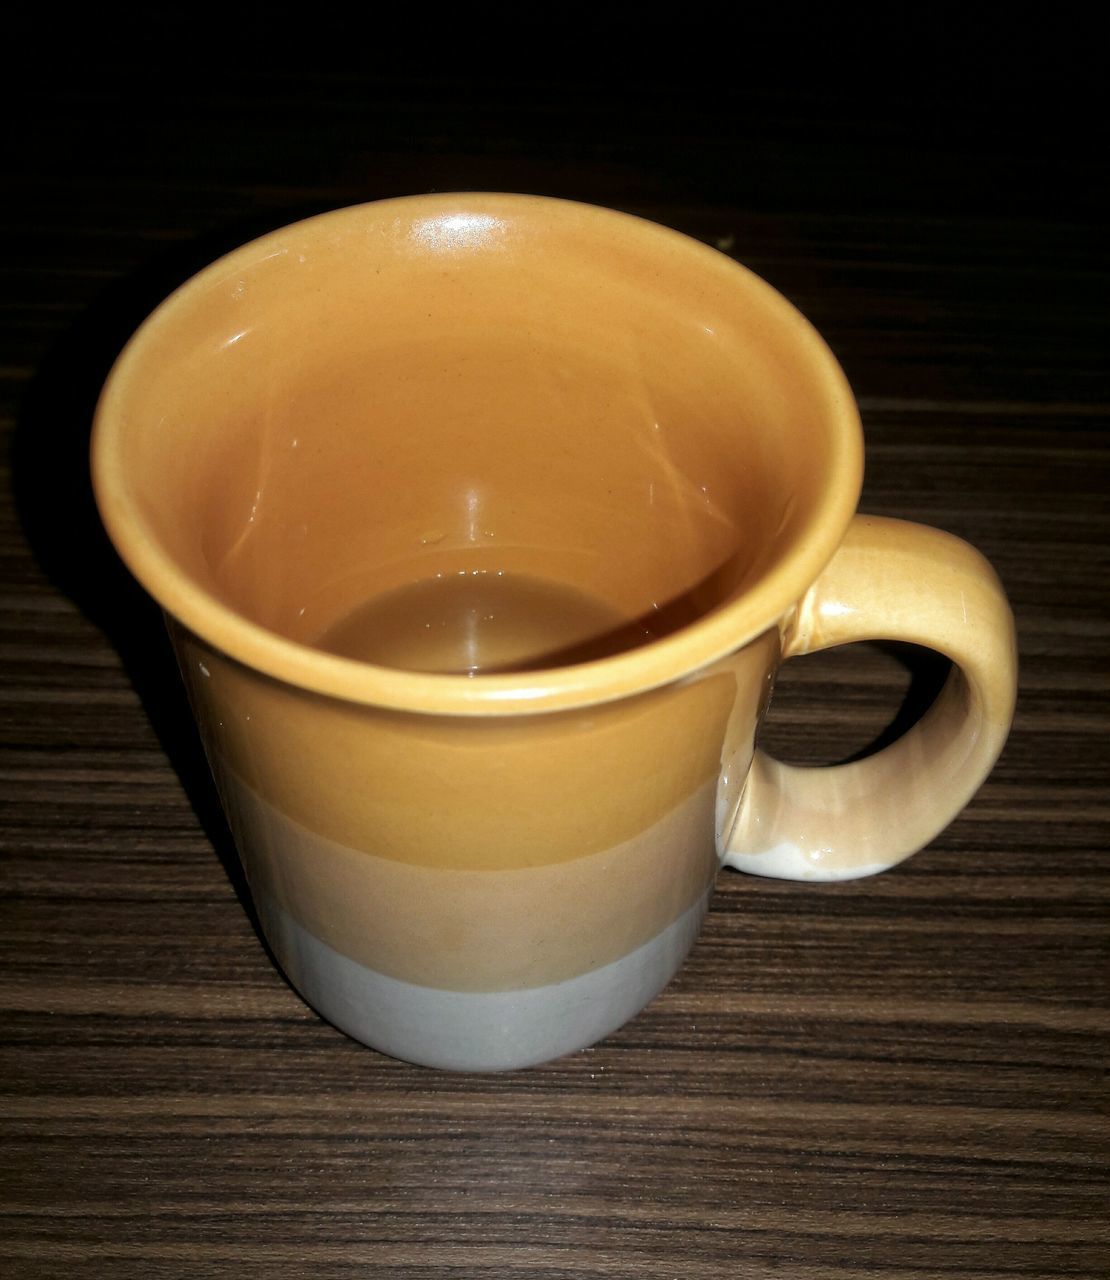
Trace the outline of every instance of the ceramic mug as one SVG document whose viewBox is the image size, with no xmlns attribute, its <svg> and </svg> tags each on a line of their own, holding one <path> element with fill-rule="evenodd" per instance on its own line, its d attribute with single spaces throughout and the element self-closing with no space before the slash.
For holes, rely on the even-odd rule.
<svg viewBox="0 0 1110 1280">
<path fill-rule="evenodd" d="M 992 767 L 1012 721 L 1016 667 L 1012 618 L 994 571 L 967 543 L 927 527 L 857 515 L 863 444 L 854 398 L 833 356 L 804 318 L 768 285 L 728 258 L 671 230 L 613 211 L 548 198 L 439 193 L 343 209 L 279 230 L 216 261 L 159 306 L 122 353 L 98 404 L 93 443 L 94 484 L 102 516 L 119 553 L 163 608 L 266 935 L 287 976 L 314 1008 L 353 1037 L 401 1059 L 453 1069 L 500 1069 L 537 1063 L 594 1042 L 634 1016 L 669 980 L 694 942 L 719 866 L 793 879 L 841 880 L 885 870 L 924 845 L 963 808 Z M 869 758 L 835 768 L 789 768 L 756 749 L 755 734 L 783 659 L 867 637 L 912 641 L 950 656 L 954 672 L 933 708 L 897 742 Z"/>
</svg>

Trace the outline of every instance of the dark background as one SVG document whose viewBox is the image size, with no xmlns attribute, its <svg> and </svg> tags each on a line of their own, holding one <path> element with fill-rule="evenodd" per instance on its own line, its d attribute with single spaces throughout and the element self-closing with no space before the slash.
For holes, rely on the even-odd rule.
<svg viewBox="0 0 1110 1280">
<path fill-rule="evenodd" d="M 1106 97 L 1102 31 L 1063 6 L 1018 26 L 1005 8 L 930 6 L 906 12 L 677 8 L 651 18 L 636 7 L 303 8 L 24 9 L 4 19 L 0 384 L 3 447 L 0 825 L 0 1262 L 14 1276 L 275 1275 L 602 1277 L 1106 1276 L 1110 1141 L 1105 1120 L 1110 869 L 1108 761 Z M 98 389 L 123 340 L 166 292 L 222 250 L 307 213 L 388 195 L 467 188 L 518 190 L 590 200 L 654 218 L 721 247 L 765 276 L 818 324 L 859 396 L 869 450 L 863 509 L 936 523 L 972 540 L 995 562 L 1014 604 L 1023 663 L 1018 718 L 1002 761 L 969 810 L 916 859 L 871 882 L 818 887 L 723 876 L 703 938 L 675 985 L 604 1045 L 534 1071 L 495 1078 L 429 1073 L 364 1051 L 324 1025 L 282 984 L 251 930 L 243 889 L 158 622 L 101 535 L 86 480 L 88 425 Z M 936 687 L 937 668 L 917 654 L 858 646 L 793 664 L 782 675 L 765 742 L 792 760 L 835 760 L 862 748 Z"/>
</svg>

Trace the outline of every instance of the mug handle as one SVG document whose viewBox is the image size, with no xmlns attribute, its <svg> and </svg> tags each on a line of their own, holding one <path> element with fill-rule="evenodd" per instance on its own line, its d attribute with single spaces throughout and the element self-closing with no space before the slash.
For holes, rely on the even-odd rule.
<svg viewBox="0 0 1110 1280">
<path fill-rule="evenodd" d="M 996 572 L 981 554 L 959 538 L 927 526 L 886 518 L 856 515 L 839 550 L 783 626 L 783 659 L 854 641 L 893 640 L 925 645 L 952 659 L 953 668 L 939 696 L 921 719 L 890 746 L 864 759 L 828 768 L 787 766 L 757 749 L 723 863 L 744 872 L 785 879 L 836 881 L 862 877 L 888 869 L 929 843 L 965 807 L 993 767 L 1010 729 L 1016 697 L 1017 663 L 1014 621 Z"/>
</svg>

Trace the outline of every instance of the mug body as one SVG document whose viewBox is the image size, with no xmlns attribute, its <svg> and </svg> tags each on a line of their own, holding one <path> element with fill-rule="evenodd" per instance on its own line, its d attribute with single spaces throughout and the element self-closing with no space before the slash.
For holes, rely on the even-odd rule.
<svg viewBox="0 0 1110 1280">
<path fill-rule="evenodd" d="M 395 1057 L 433 1066 L 477 1071 L 535 1064 L 595 1042 L 637 1013 L 673 977 L 697 935 L 750 762 L 755 729 L 778 654 L 778 632 L 770 632 L 684 681 L 602 705 L 513 718 L 427 716 L 360 705 L 296 688 L 241 665 L 171 622 L 180 663 L 267 940 L 284 971 L 309 1004 L 348 1034 Z"/>
<path fill-rule="evenodd" d="M 695 937 L 752 756 L 755 730 L 780 650 L 780 624 L 836 551 L 858 499 L 863 449 L 853 399 L 836 362 L 808 323 L 772 289 L 729 259 L 674 232 L 613 211 L 533 197 L 470 194 L 415 197 L 338 211 L 282 230 L 232 253 L 187 283 L 147 321 L 118 361 L 99 405 L 92 452 L 98 505 L 120 553 L 166 611 L 194 707 L 270 943 L 292 981 L 322 1014 L 366 1043 L 417 1062 L 478 1069 L 535 1063 L 596 1039 L 631 1016 L 668 981 Z"/>
</svg>

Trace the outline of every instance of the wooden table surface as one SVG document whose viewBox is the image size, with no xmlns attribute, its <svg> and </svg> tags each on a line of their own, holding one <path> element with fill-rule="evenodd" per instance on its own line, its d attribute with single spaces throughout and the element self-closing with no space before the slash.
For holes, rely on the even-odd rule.
<svg viewBox="0 0 1110 1280">
<path fill-rule="evenodd" d="M 3 777 L 0 1005 L 0 1267 L 6 1277 L 298 1276 L 603 1278 L 1104 1277 L 1110 1273 L 1110 1133 L 1106 1124 L 1110 916 L 1107 474 L 1110 411 L 1103 143 L 993 81 L 887 77 L 882 108 L 860 89 L 785 85 L 769 74 L 706 91 L 688 76 L 654 82 L 573 73 L 481 79 L 388 65 L 215 71 L 202 91 L 158 63 L 75 76 L 27 75 L 7 163 L 0 366 L 7 500 L 0 515 Z M 869 449 L 863 510 L 933 522 L 975 542 L 998 566 L 1018 618 L 1022 671 L 1017 723 L 999 766 L 965 814 L 914 860 L 879 878 L 827 887 L 723 875 L 702 937 L 680 977 L 636 1020 L 595 1048 L 540 1068 L 493 1077 L 437 1073 L 392 1061 L 350 1042 L 308 1010 L 270 964 L 241 905 L 243 890 L 154 612 L 113 559 L 90 505 L 85 460 L 91 405 L 118 346 L 154 301 L 218 251 L 307 212 L 386 195 L 449 188 L 515 189 L 581 198 L 642 213 L 725 248 L 792 298 L 829 338 L 860 398 Z M 765 741 L 793 760 L 835 760 L 862 746 L 936 685 L 936 664 L 861 645 L 792 664 L 783 675 Z"/>
</svg>

